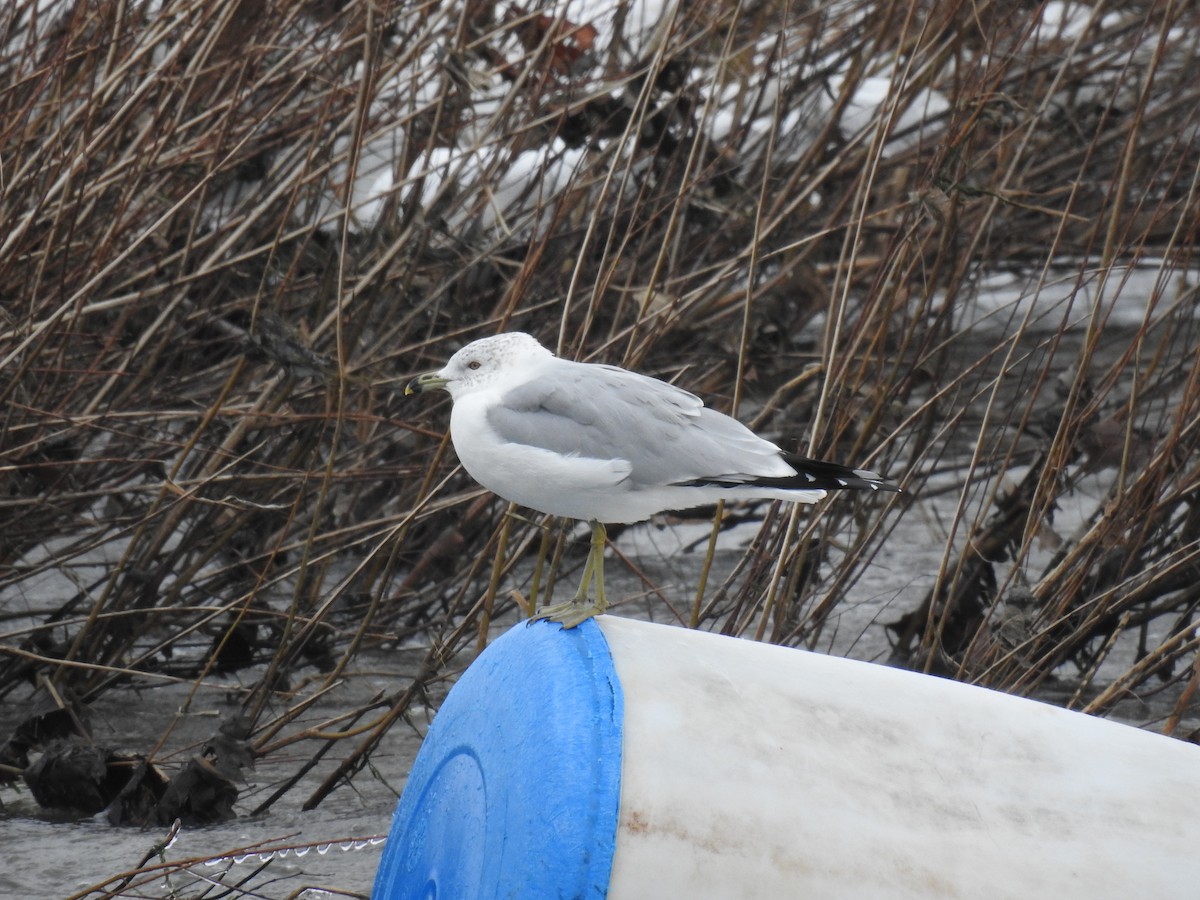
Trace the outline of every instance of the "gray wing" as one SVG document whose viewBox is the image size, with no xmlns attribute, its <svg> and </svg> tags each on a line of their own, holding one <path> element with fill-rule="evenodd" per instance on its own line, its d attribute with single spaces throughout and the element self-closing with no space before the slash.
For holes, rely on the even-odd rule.
<svg viewBox="0 0 1200 900">
<path fill-rule="evenodd" d="M 635 487 L 671 484 L 721 476 L 735 480 L 793 475 L 776 446 L 760 438 L 732 418 L 704 407 L 700 398 L 667 383 L 615 367 L 553 359 L 542 369 L 537 379 L 509 390 L 487 414 L 489 424 L 503 440 L 581 457 L 626 460 L 631 466 L 630 480 Z"/>
</svg>

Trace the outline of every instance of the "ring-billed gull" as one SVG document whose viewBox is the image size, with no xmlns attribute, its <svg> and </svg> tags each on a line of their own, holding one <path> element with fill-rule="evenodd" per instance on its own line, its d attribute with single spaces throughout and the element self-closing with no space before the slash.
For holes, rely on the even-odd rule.
<svg viewBox="0 0 1200 900">
<path fill-rule="evenodd" d="M 407 384 L 405 394 L 444 388 L 453 400 L 450 424 L 452 442 L 462 465 L 475 480 L 502 498 L 544 513 L 586 521 L 592 526 L 591 546 L 578 591 L 572 601 L 540 609 L 533 619 L 550 619 L 571 628 L 606 609 L 602 562 L 606 539 L 605 523 L 638 523 L 659 512 L 705 505 L 724 499 L 772 499 L 814 503 L 832 489 L 900 490 L 873 472 L 797 456 L 754 434 L 737 420 L 704 406 L 698 397 L 666 382 L 617 367 L 560 360 L 527 333 L 507 333 L 474 341 L 456 352 L 441 370 L 422 375 Z M 594 601 L 587 598 L 592 581 L 597 589 Z"/>
</svg>

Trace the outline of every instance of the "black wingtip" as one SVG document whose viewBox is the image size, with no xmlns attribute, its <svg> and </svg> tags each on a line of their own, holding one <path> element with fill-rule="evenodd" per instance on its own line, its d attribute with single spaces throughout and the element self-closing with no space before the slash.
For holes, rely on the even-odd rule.
<svg viewBox="0 0 1200 900">
<path fill-rule="evenodd" d="M 903 492 L 901 488 L 875 472 L 866 469 L 854 468 L 784 452 L 783 457 L 785 462 L 797 471 L 797 475 L 787 480 L 797 487 L 808 487 L 829 490 L 865 490 L 895 492 Z"/>
</svg>

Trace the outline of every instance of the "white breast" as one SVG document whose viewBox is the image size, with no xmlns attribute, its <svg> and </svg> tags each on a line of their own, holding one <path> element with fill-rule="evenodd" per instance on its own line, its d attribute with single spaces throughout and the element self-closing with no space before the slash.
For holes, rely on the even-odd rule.
<svg viewBox="0 0 1200 900">
<path fill-rule="evenodd" d="M 583 520 L 628 521 L 627 503 L 620 500 L 629 489 L 623 485 L 632 469 L 626 460 L 566 456 L 541 448 L 501 440 L 488 423 L 485 410 L 496 399 L 482 390 L 455 402 L 451 416 L 451 434 L 456 452 L 463 466 L 476 481 L 503 498 L 541 512 Z M 656 510 L 652 510 L 640 518 L 646 518 Z"/>
</svg>

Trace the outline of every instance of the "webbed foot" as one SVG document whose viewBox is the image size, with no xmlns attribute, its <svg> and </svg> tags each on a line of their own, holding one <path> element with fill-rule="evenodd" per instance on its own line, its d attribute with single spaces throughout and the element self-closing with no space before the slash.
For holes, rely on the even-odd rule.
<svg viewBox="0 0 1200 900">
<path fill-rule="evenodd" d="M 598 602 L 585 599 L 576 599 L 568 602 L 556 604 L 539 609 L 528 621 L 530 623 L 542 620 L 561 623 L 564 629 L 570 629 L 576 627 L 587 620 L 603 613 L 606 607 Z"/>
</svg>

